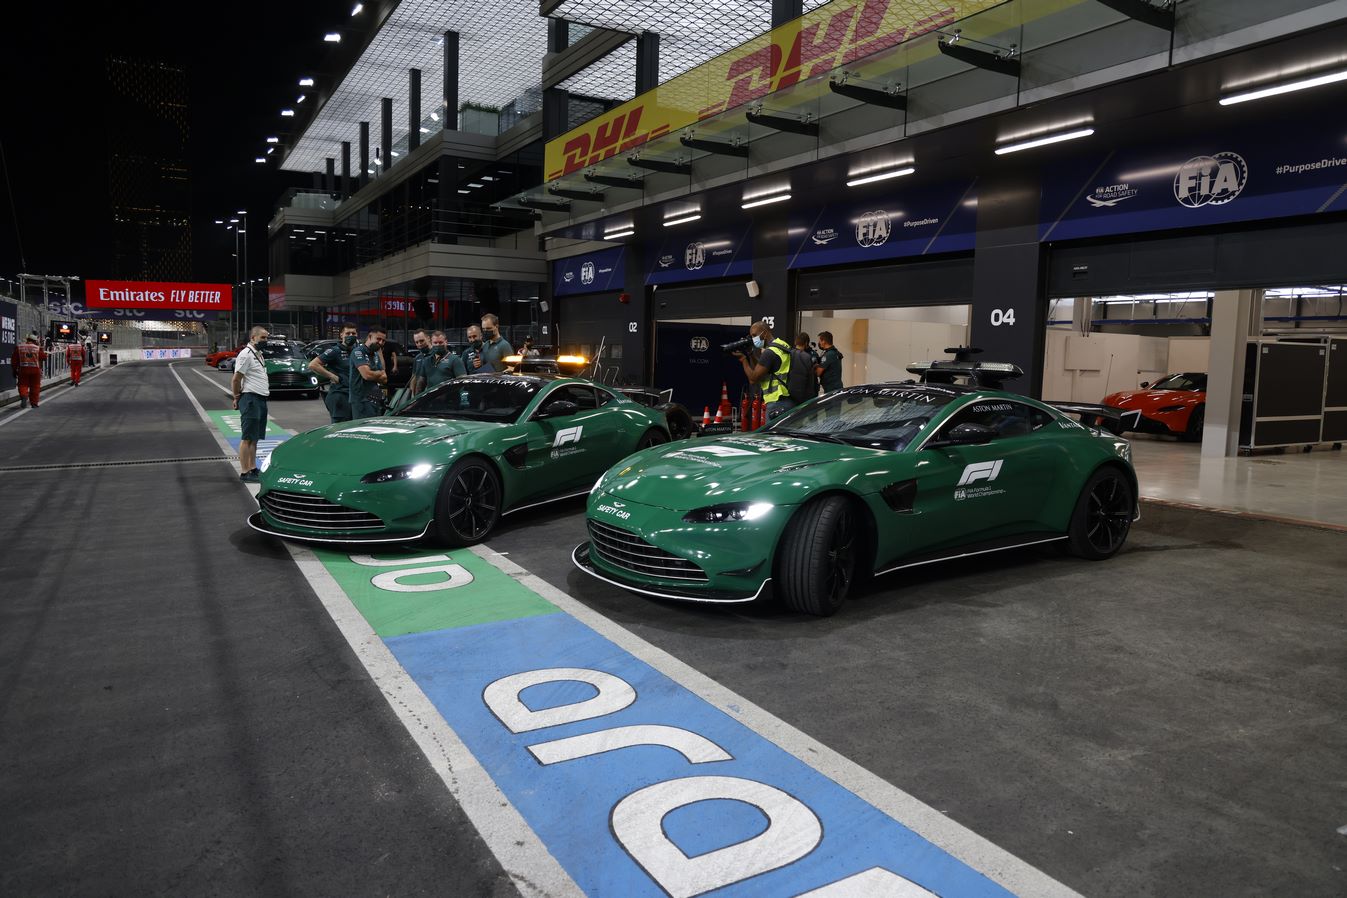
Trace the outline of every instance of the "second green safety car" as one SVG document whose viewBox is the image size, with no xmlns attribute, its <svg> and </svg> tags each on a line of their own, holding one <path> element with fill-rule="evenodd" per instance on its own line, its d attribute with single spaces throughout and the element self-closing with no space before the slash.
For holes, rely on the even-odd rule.
<svg viewBox="0 0 1347 898">
<path fill-rule="evenodd" d="M 323 543 L 403 543 L 428 537 L 456 547 L 485 539 L 503 515 L 552 500 L 586 494 L 600 473 L 634 452 L 669 440 L 663 413 L 645 407 L 608 388 L 582 379 L 540 375 L 475 375 L 451 380 L 415 397 L 395 414 L 324 426 L 289 439 L 272 452 L 261 475 L 260 510 L 248 519 L 253 528 L 279 537 Z"/>
<path fill-rule="evenodd" d="M 990 366 L 936 363 L 935 382 L 874 384 L 843 389 L 807 403 L 754 432 L 655 447 L 623 461 L 595 484 L 587 508 L 588 540 L 572 552 L 575 564 L 598 578 L 649 596 L 707 602 L 744 602 L 773 592 L 796 610 L 826 616 L 840 607 L 857 578 L 937 561 L 1041 543 L 1062 542 L 1084 559 L 1107 559 L 1121 548 L 1138 508 L 1138 487 L 1127 442 L 1101 429 L 1085 426 L 1048 404 L 988 386 Z M 1101 407 L 1072 407 L 1086 416 L 1107 412 Z"/>
</svg>

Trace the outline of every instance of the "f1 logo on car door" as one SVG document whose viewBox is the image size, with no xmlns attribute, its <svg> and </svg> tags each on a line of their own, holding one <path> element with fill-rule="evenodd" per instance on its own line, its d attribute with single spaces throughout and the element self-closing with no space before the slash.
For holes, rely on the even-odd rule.
<svg viewBox="0 0 1347 898">
<path fill-rule="evenodd" d="M 579 443 L 583 430 L 583 426 L 577 426 L 573 427 L 560 429 L 557 433 L 553 442 L 553 449 L 557 448 L 569 443 Z"/>
<path fill-rule="evenodd" d="M 957 486 L 962 487 L 980 480 L 994 481 L 1000 472 L 1004 460 L 998 460 L 993 461 L 972 463 L 965 467 Z"/>
</svg>

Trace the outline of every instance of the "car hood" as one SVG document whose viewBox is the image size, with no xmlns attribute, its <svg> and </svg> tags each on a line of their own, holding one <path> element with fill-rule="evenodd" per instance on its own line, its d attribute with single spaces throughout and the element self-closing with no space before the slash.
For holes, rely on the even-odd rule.
<svg viewBox="0 0 1347 898">
<path fill-rule="evenodd" d="M 276 449 L 271 464 L 299 468 L 307 472 L 331 474 L 365 474 L 376 469 L 400 464 L 445 463 L 462 451 L 464 442 L 507 426 L 501 423 L 414 417 L 387 416 L 362 419 L 321 427 L 291 438 Z"/>
<path fill-rule="evenodd" d="M 307 372 L 307 361 L 298 359 L 269 359 L 265 361 L 265 366 L 268 373 L 287 372 Z"/>
<path fill-rule="evenodd" d="M 1139 390 L 1135 391 L 1123 391 L 1104 397 L 1103 404 L 1123 408 L 1145 408 L 1203 401 L 1205 393 L 1185 390 Z"/>
<path fill-rule="evenodd" d="M 821 467 L 891 453 L 807 439 L 766 434 L 743 434 L 710 439 L 699 439 L 662 445 L 632 456 L 609 471 L 597 485 L 602 492 L 643 504 L 674 510 L 690 509 L 718 503 L 768 498 L 783 505 L 800 499 L 807 488 L 798 475 L 808 471 L 817 476 Z"/>
</svg>

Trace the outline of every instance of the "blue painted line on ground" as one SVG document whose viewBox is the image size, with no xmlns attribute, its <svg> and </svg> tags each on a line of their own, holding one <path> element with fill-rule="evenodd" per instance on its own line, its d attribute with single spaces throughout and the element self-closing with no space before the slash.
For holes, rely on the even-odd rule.
<svg viewBox="0 0 1347 898">
<path fill-rule="evenodd" d="M 559 614 L 386 639 L 391 651 L 578 885 L 592 896 L 660 896 L 668 894 L 623 847 L 612 823 L 612 811 L 623 799 L 652 784 L 689 777 L 735 777 L 775 787 L 801 801 L 822 823 L 822 840 L 799 861 L 700 893 L 717 896 L 795 896 L 877 867 L 892 871 L 944 898 L 1003 896 L 1012 894 L 569 615 Z M 504 677 L 547 668 L 582 668 L 616 676 L 636 690 L 634 703 L 603 716 L 515 734 L 489 708 L 482 691 Z M 694 764 L 678 752 L 665 746 L 638 745 L 544 765 L 531 754 L 528 746 L 613 728 L 643 725 L 673 726 L 707 738 L 733 758 Z M 704 801 L 672 811 L 657 824 L 687 859 L 760 835 L 768 823 L 762 812 L 743 804 L 731 814 L 720 800 Z M 599 693 L 592 685 L 570 682 L 529 687 L 519 692 L 519 699 L 531 712 L 585 700 Z"/>
</svg>

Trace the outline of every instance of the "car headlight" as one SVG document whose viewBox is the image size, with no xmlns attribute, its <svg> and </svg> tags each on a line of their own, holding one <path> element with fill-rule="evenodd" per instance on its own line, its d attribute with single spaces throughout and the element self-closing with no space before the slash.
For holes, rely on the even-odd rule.
<svg viewBox="0 0 1347 898">
<path fill-rule="evenodd" d="M 268 453 L 259 463 L 259 472 L 266 472 L 271 465 L 272 453 Z"/>
<path fill-rule="evenodd" d="M 433 469 L 433 465 L 423 463 L 422 464 L 398 466 L 370 473 L 361 478 L 361 483 L 373 484 L 384 483 L 402 480 L 420 480 L 426 478 Z"/>
<path fill-rule="evenodd" d="M 697 509 L 685 515 L 682 520 L 691 523 L 715 523 L 739 521 L 756 521 L 771 511 L 774 506 L 770 503 L 754 502 L 736 502 Z"/>
<path fill-rule="evenodd" d="M 1184 405 L 1170 405 L 1172 406 L 1167 406 L 1157 409 L 1157 413 L 1168 413 L 1182 410 L 1187 407 Z"/>
<path fill-rule="evenodd" d="M 311 384 L 315 385 L 319 382 L 316 376 L 311 376 L 310 378 Z"/>
</svg>

